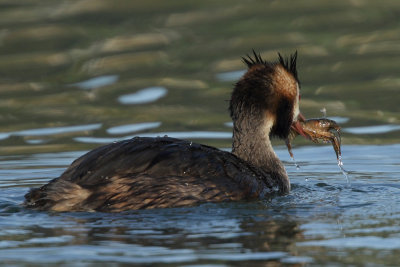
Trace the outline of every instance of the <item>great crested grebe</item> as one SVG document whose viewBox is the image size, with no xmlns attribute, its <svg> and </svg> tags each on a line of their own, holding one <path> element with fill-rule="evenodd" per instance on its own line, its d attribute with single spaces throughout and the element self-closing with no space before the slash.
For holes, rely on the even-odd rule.
<svg viewBox="0 0 400 267">
<path fill-rule="evenodd" d="M 133 209 L 165 208 L 192 205 L 204 202 L 217 202 L 235 200 L 259 199 L 274 193 L 287 194 L 290 190 L 290 181 L 283 165 L 273 150 L 270 140 L 271 135 L 286 140 L 291 129 L 306 137 L 300 122 L 304 120 L 299 111 L 299 82 L 296 68 L 297 52 L 289 58 L 284 58 L 279 54 L 278 62 L 268 62 L 262 59 L 260 55 L 253 51 L 253 55 L 242 59 L 249 69 L 235 85 L 231 97 L 229 109 L 233 124 L 233 135 L 232 154 L 213 147 L 168 137 L 147 138 L 137 137 L 99 147 L 76 159 L 62 175 L 39 188 L 32 189 L 25 195 L 27 207 L 41 210 L 64 211 L 92 211 L 115 212 Z"/>
</svg>

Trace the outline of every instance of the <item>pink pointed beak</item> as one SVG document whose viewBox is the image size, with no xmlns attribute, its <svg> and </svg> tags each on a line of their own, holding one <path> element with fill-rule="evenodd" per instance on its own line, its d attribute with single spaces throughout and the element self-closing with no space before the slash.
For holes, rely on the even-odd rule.
<svg viewBox="0 0 400 267">
<path fill-rule="evenodd" d="M 303 126 L 302 121 L 304 124 L 305 120 L 305 118 L 300 112 L 299 114 L 296 121 L 291 125 L 291 128 L 296 131 L 299 135 L 301 135 L 307 139 L 311 139 L 309 135 L 303 130 Z"/>
</svg>

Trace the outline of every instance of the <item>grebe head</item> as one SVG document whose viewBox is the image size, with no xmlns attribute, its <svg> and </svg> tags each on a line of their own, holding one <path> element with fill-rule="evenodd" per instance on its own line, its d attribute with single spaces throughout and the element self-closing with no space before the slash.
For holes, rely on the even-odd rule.
<svg viewBox="0 0 400 267">
<path fill-rule="evenodd" d="M 302 120 L 303 118 L 299 111 L 300 85 L 296 69 L 297 51 L 287 59 L 283 57 L 278 53 L 278 62 L 268 62 L 262 59 L 260 55 L 253 50 L 253 56 L 248 56 L 242 59 L 249 69 L 237 83 L 232 94 L 230 104 L 230 111 L 231 117 L 234 123 L 234 131 L 243 132 L 254 132 L 255 129 L 262 127 L 264 132 L 268 132 L 269 135 L 278 137 L 282 139 L 286 139 L 289 133 L 291 127 L 296 125 L 297 119 Z"/>
<path fill-rule="evenodd" d="M 304 119 L 299 111 L 299 107 L 300 89 L 296 66 L 297 52 L 292 55 L 288 58 L 284 58 L 278 52 L 278 61 L 274 62 L 268 62 L 262 59 L 260 55 L 253 51 L 253 56 L 248 56 L 242 59 L 249 69 L 237 83 L 233 90 L 230 102 L 230 114 L 233 121 L 233 134 L 232 153 L 244 160 L 261 169 L 268 173 L 272 179 L 274 184 L 279 188 L 280 192 L 286 193 L 290 191 L 290 182 L 285 169 L 282 163 L 274 152 L 270 140 L 270 136 L 275 136 L 282 139 L 286 139 L 290 131 L 291 127 L 304 136 L 304 134 L 301 130 L 300 121 Z"/>
</svg>

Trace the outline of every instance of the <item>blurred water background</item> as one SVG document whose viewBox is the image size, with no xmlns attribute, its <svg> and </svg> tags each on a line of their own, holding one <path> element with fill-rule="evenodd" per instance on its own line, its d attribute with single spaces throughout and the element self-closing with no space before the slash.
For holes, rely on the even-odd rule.
<svg viewBox="0 0 400 267">
<path fill-rule="evenodd" d="M 374 1 L 358 0 L 318 1 L 312 0 L 290 1 L 141 1 L 72 0 L 66 1 L 0 0 L 0 263 L 12 266 L 72 265 L 76 266 L 123 265 L 172 266 L 357 266 L 398 265 L 400 248 L 400 141 L 400 75 L 400 2 L 393 0 Z M 301 110 L 306 117 L 322 117 L 321 108 L 342 126 L 343 161 L 351 176 L 348 184 L 338 168 L 332 146 L 316 145 L 299 138 L 294 141 L 294 154 L 301 168 L 295 169 L 282 142 L 274 140 L 277 152 L 286 165 L 294 188 L 290 195 L 258 202 L 210 204 L 187 208 L 127 212 L 119 214 L 34 212 L 21 207 L 23 196 L 30 187 L 41 185 L 58 176 L 76 157 L 99 145 L 135 136 L 169 136 L 187 139 L 223 148 L 231 148 L 231 126 L 227 106 L 233 85 L 243 73 L 245 67 L 240 58 L 253 50 L 260 52 L 265 59 L 275 60 L 278 52 L 286 55 L 298 51 L 298 69 L 301 82 Z"/>
</svg>

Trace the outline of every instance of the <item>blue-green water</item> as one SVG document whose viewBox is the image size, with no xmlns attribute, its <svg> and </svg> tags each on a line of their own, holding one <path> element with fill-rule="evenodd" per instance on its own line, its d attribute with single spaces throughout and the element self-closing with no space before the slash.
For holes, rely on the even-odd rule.
<svg viewBox="0 0 400 267">
<path fill-rule="evenodd" d="M 292 1 L 125 1 L 82 0 L 64 1 L 0 1 L 0 265 L 19 266 L 59 265 L 64 266 L 132 265 L 163 266 L 398 266 L 400 249 L 400 144 L 399 74 L 400 58 L 400 2 L 393 0 L 376 1 L 340 0 L 331 2 L 310 0 Z M 306 117 L 320 117 L 323 109 L 342 126 L 342 147 L 344 167 L 349 173 L 349 184 L 338 167 L 331 145 L 314 145 L 298 137 L 293 143 L 295 159 L 301 168 L 297 170 L 282 142 L 274 141 L 278 155 L 284 162 L 292 182 L 292 192 L 288 195 L 256 202 L 206 204 L 188 208 L 134 211 L 115 214 L 91 213 L 53 213 L 32 211 L 22 207 L 23 197 L 30 187 L 39 186 L 56 177 L 76 158 L 96 146 L 135 136 L 173 136 L 228 149 L 231 141 L 231 125 L 227 107 L 232 86 L 245 70 L 240 58 L 255 48 L 265 59 L 275 60 L 278 51 L 284 54 L 299 52 L 298 69 L 301 85 L 301 110 Z"/>
</svg>

